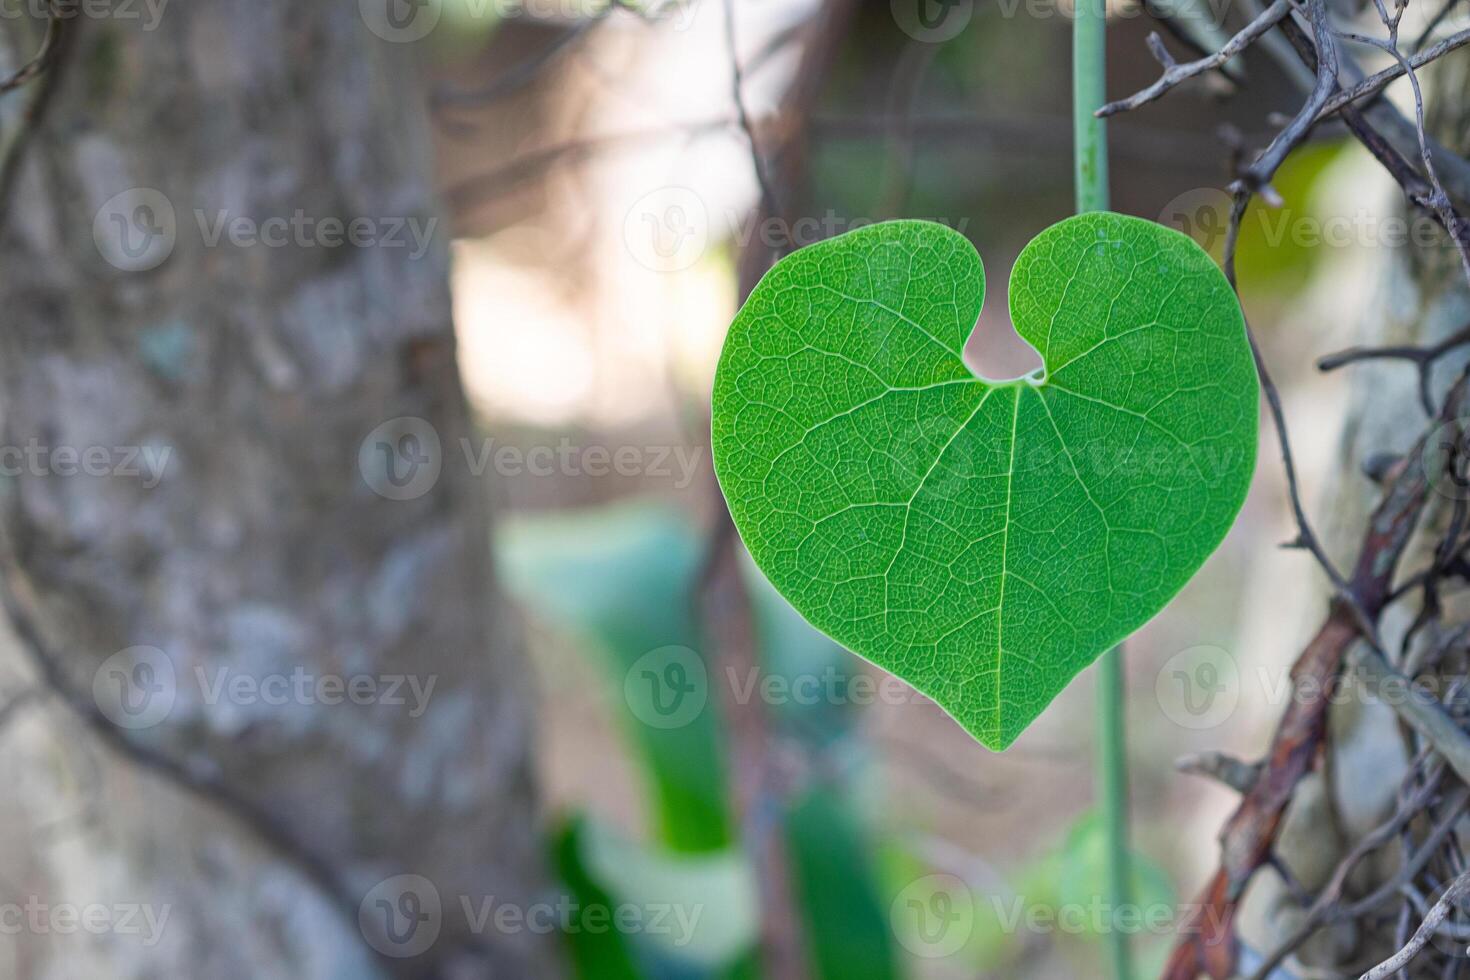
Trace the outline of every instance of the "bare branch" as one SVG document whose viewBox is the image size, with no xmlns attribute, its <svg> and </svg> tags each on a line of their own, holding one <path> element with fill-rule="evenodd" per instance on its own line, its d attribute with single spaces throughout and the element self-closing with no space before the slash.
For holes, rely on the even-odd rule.
<svg viewBox="0 0 1470 980">
<path fill-rule="evenodd" d="M 1407 944 L 1393 956 L 1362 975 L 1361 980 L 1384 980 L 1403 969 L 1416 957 L 1435 934 L 1438 927 L 1451 912 L 1456 901 L 1470 889 L 1470 870 L 1454 880 L 1440 899 L 1425 917 L 1421 924 Z"/>
<path fill-rule="evenodd" d="M 1317 115 L 1319 121 L 1341 110 L 1344 106 L 1378 94 L 1391 82 L 1404 75 L 1407 71 L 1420 69 L 1446 54 L 1470 43 L 1470 29 L 1465 29 L 1441 41 L 1430 48 L 1419 52 L 1380 71 L 1328 99 Z"/>
<path fill-rule="evenodd" d="M 31 82 L 45 71 L 56 52 L 58 42 L 64 22 L 56 7 L 57 0 L 48 0 L 48 16 L 47 25 L 39 49 L 29 62 L 9 76 L 0 79 L 0 96 Z"/>
<path fill-rule="evenodd" d="M 1258 762 L 1248 763 L 1217 751 L 1210 751 L 1182 757 L 1175 762 L 1175 769 L 1180 772 L 1213 779 L 1241 793 L 1247 792 L 1259 776 L 1262 764 Z"/>
<path fill-rule="evenodd" d="M 1158 81 L 1129 98 L 1104 105 L 1096 111 L 1095 116 L 1104 117 L 1136 109 L 1159 98 L 1183 82 L 1212 70 L 1221 68 L 1267 32 L 1290 13 L 1291 6 L 1288 0 L 1276 0 L 1269 7 L 1227 42 L 1218 52 L 1198 60 L 1181 64 L 1166 64 L 1166 70 Z"/>
</svg>

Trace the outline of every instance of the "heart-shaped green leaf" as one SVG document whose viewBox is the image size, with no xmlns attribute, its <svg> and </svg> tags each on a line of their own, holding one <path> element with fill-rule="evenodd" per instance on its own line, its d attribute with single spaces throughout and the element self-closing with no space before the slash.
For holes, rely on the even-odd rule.
<svg viewBox="0 0 1470 980">
<path fill-rule="evenodd" d="M 1071 217 L 1043 232 L 1020 254 L 1011 278 L 1010 311 L 1017 333 L 1039 352 L 1045 368 L 1036 376 L 999 383 L 975 377 L 961 358 L 985 296 L 983 266 L 969 241 L 942 225 L 909 220 L 873 225 L 805 249 L 782 260 L 755 289 L 729 330 L 714 383 L 712 439 L 716 471 L 736 525 L 761 571 L 813 625 L 931 697 L 985 745 L 998 750 L 1011 743 L 1078 671 L 1160 611 L 1218 546 L 1243 502 L 1256 460 L 1258 383 L 1237 300 L 1220 270 L 1193 240 L 1156 224 L 1110 212 Z"/>
</svg>

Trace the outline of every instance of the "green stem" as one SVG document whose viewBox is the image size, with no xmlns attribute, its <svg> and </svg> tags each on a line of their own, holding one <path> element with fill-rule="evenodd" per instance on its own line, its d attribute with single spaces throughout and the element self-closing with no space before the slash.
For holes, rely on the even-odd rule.
<svg viewBox="0 0 1470 980">
<path fill-rule="evenodd" d="M 1129 933 L 1118 929 L 1118 921 L 1132 921 L 1132 917 L 1119 915 L 1121 910 L 1132 908 L 1129 833 L 1128 781 L 1124 717 L 1125 695 L 1122 645 L 1102 655 L 1098 663 L 1097 748 L 1099 755 L 1099 795 L 1106 839 L 1106 877 L 1107 899 L 1112 911 L 1112 926 L 1107 933 L 1113 977 L 1117 980 L 1133 980 Z"/>
<path fill-rule="evenodd" d="M 1133 980 L 1129 935 L 1116 927 L 1119 911 L 1131 907 L 1131 877 L 1128 832 L 1128 782 L 1124 716 L 1125 694 L 1121 645 L 1100 658 L 1098 672 L 1097 742 L 1100 804 L 1106 837 L 1108 903 L 1113 911 L 1113 927 L 1107 931 L 1114 980 Z M 1108 169 L 1105 122 L 1093 114 L 1105 102 L 1105 0 L 1076 0 L 1073 43 L 1073 70 L 1076 208 L 1079 213 L 1109 208 Z"/>
<path fill-rule="evenodd" d="M 1105 100 L 1105 15 L 1104 0 L 1076 0 L 1073 40 L 1073 77 L 1076 201 L 1078 213 L 1109 208 L 1108 169 L 1105 120 L 1094 116 L 1094 111 L 1102 106 Z"/>
</svg>

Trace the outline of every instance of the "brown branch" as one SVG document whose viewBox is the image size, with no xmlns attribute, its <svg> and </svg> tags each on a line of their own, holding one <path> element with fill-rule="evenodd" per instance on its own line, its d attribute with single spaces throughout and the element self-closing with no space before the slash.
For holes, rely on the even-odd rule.
<svg viewBox="0 0 1470 980">
<path fill-rule="evenodd" d="M 1355 569 L 1344 594 L 1333 599 L 1327 618 L 1291 669 L 1292 699 L 1278 725 L 1260 773 L 1225 826 L 1221 836 L 1221 865 L 1198 899 L 1198 908 L 1170 957 L 1163 980 L 1193 980 L 1201 971 L 1218 980 L 1235 975 L 1238 949 L 1232 922 L 1238 903 L 1254 873 L 1271 860 L 1279 827 L 1299 781 L 1311 771 L 1324 741 L 1330 687 L 1353 643 L 1364 635 L 1359 612 L 1375 623 L 1391 592 L 1392 578 L 1428 498 L 1428 474 L 1418 462 L 1430 433 L 1424 433 L 1413 450 L 1390 471 L 1387 490 L 1368 522 Z M 1470 377 L 1460 378 L 1448 396 L 1442 417 L 1449 421 L 1470 410 Z"/>
</svg>

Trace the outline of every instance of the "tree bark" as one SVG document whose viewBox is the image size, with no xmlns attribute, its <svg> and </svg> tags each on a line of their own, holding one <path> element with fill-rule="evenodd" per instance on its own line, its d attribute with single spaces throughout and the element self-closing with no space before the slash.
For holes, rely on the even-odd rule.
<svg viewBox="0 0 1470 980">
<path fill-rule="evenodd" d="M 472 431 L 458 376 L 447 283 L 447 230 L 435 224 L 429 137 L 410 44 L 389 44 L 369 30 L 356 3 L 193 0 L 165 5 L 152 28 L 134 2 L 66 22 L 60 53 L 20 113 L 0 111 L 4 184 L 0 210 L 0 548 L 6 600 L 29 665 L 6 673 L 45 693 L 9 713 L 2 774 L 15 787 L 27 858 L 0 864 L 0 901 L 144 906 L 168 917 L 152 946 L 118 926 L 100 934 L 33 926 L 14 938 L 12 975 L 140 977 L 538 976 L 554 971 L 546 936 L 478 921 L 473 910 L 534 902 L 543 883 L 528 759 L 529 693 L 514 629 L 496 597 L 489 561 L 486 494 L 458 451 Z M 412 912 L 426 917 L 410 938 L 383 925 Z M 342 242 L 353 218 L 367 234 Z"/>
</svg>

